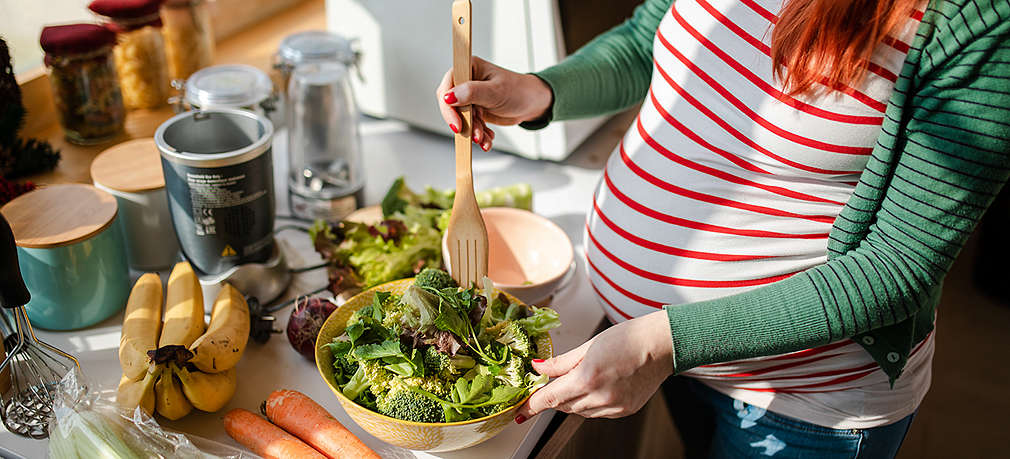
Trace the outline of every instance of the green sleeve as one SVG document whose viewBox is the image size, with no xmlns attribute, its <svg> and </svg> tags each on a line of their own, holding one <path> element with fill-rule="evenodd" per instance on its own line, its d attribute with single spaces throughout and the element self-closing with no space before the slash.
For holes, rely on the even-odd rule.
<svg viewBox="0 0 1010 459">
<path fill-rule="evenodd" d="M 589 117 L 616 112 L 629 107 L 643 100 L 647 93 L 652 73 L 652 48 L 654 36 L 662 18 L 668 11 L 674 0 L 647 0 L 636 8 L 631 18 L 599 36 L 556 65 L 535 73 L 552 88 L 554 99 L 553 105 L 544 119 L 522 124 L 525 128 L 536 129 L 544 126 L 552 120 L 563 120 Z"/>
<path fill-rule="evenodd" d="M 1010 9 L 1005 2 L 1000 8 L 984 9 L 986 17 L 944 5 L 928 13 L 923 22 L 951 20 L 943 27 L 937 26 L 919 39 L 911 52 L 919 54 L 920 66 L 906 65 L 886 115 L 879 142 L 853 194 L 830 233 L 828 262 L 764 287 L 720 299 L 666 307 L 673 340 L 675 371 L 680 372 L 700 365 L 796 351 L 858 335 L 910 319 L 932 299 L 937 297 L 944 277 L 968 236 L 1010 175 L 1010 65 Z"/>
</svg>

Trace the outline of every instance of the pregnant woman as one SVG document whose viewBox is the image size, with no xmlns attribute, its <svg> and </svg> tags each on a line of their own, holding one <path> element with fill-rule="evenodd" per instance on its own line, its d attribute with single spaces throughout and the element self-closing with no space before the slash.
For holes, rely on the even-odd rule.
<svg viewBox="0 0 1010 459">
<path fill-rule="evenodd" d="M 523 406 L 518 423 L 550 407 L 588 417 L 619 417 L 635 413 L 662 385 L 690 457 L 894 457 L 930 384 L 936 314 L 943 279 L 972 229 L 1008 178 L 1010 163 L 1010 1 L 993 0 L 648 0 L 624 23 L 602 35 L 559 64 L 534 74 L 518 74 L 475 58 L 474 81 L 454 86 L 449 72 L 437 91 L 442 115 L 454 132 L 461 125 L 454 106 L 473 104 L 478 114 L 473 140 L 487 151 L 495 138 L 489 124 L 517 124 L 534 130 L 554 121 L 611 113 L 641 102 L 640 113 L 609 160 L 590 207 L 584 238 L 589 280 L 613 326 L 571 352 L 533 365 L 536 371 L 556 378 Z"/>
</svg>

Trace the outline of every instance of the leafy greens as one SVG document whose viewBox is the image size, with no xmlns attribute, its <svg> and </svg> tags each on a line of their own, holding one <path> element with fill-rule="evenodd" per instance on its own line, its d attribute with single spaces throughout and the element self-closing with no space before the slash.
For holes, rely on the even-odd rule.
<svg viewBox="0 0 1010 459">
<path fill-rule="evenodd" d="M 532 391 L 546 383 L 547 378 L 532 372 L 530 359 L 540 354 L 535 349 L 535 339 L 560 325 L 557 313 L 550 309 L 531 307 L 509 301 L 508 297 L 495 291 L 488 280 L 482 289 L 440 288 L 417 281 L 400 296 L 376 291 L 371 304 L 360 309 L 349 319 L 344 333 L 326 345 L 334 358 L 334 380 L 345 395 L 365 407 L 393 417 L 418 422 L 453 422 L 478 418 L 508 409 Z M 420 276 L 430 280 L 439 276 Z"/>
</svg>

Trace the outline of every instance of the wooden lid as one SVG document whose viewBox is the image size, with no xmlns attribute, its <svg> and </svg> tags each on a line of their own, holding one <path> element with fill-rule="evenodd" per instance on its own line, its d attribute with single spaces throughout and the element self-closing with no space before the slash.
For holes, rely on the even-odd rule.
<svg viewBox="0 0 1010 459">
<path fill-rule="evenodd" d="M 59 184 L 43 187 L 20 196 L 4 205 L 0 210 L 12 228 L 17 246 L 28 248 L 49 248 L 69 245 L 86 239 L 101 232 L 113 222 L 118 210 L 117 202 L 113 196 L 90 185 L 80 184 Z"/>
<path fill-rule="evenodd" d="M 165 184 L 162 169 L 160 155 L 153 138 L 133 140 L 121 143 L 107 149 L 98 155 L 91 164 L 91 175 L 93 182 L 113 190 L 125 192 L 140 192 L 164 188 Z"/>
</svg>

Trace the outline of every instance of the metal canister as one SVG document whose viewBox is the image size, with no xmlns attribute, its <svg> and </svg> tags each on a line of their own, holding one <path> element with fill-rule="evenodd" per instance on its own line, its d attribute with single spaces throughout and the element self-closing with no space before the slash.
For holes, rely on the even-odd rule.
<svg viewBox="0 0 1010 459">
<path fill-rule="evenodd" d="M 233 109 L 212 109 L 185 112 L 175 116 L 159 126 L 155 134 L 155 141 L 160 152 L 172 221 L 184 254 L 198 270 L 206 274 L 216 274 L 240 264 L 265 262 L 274 250 L 273 229 L 275 214 L 275 202 L 271 153 L 273 126 L 264 116 L 248 111 Z"/>
</svg>

